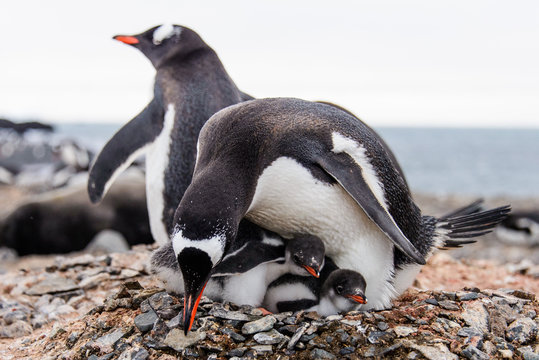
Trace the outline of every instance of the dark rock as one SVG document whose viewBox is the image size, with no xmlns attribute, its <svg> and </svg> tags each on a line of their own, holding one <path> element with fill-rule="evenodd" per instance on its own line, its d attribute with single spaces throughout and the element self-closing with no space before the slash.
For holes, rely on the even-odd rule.
<svg viewBox="0 0 539 360">
<path fill-rule="evenodd" d="M 165 292 L 159 292 L 149 297 L 148 302 L 151 308 L 156 311 L 168 308 L 174 304 L 174 299 L 169 295 Z"/>
<path fill-rule="evenodd" d="M 512 295 L 518 298 L 534 301 L 536 297 L 534 293 L 522 290 L 510 290 L 512 291 L 508 291 L 508 294 Z"/>
<path fill-rule="evenodd" d="M 425 300 L 426 303 L 429 304 L 437 306 L 439 305 L 438 301 L 434 298 L 430 298 Z"/>
<path fill-rule="evenodd" d="M 355 349 L 356 348 L 348 346 L 350 347 L 346 347 L 340 350 L 339 353 L 341 355 L 346 355 L 351 354 L 355 352 Z"/>
<path fill-rule="evenodd" d="M 456 302 L 451 300 L 441 300 L 443 301 L 439 301 L 439 306 L 446 310 L 455 311 L 460 310 L 460 308 Z"/>
<path fill-rule="evenodd" d="M 313 339 L 314 339 L 316 335 L 314 334 L 304 334 L 300 337 L 300 341 L 304 342 L 308 342 Z"/>
<path fill-rule="evenodd" d="M 389 333 L 388 332 L 380 331 L 371 331 L 368 336 L 367 339 L 371 344 L 378 344 L 389 339 L 391 337 Z"/>
<path fill-rule="evenodd" d="M 255 334 L 253 338 L 257 343 L 266 345 L 277 344 L 287 339 L 287 337 L 281 334 L 274 329 L 269 330 L 271 331 L 266 332 L 262 332 Z"/>
<path fill-rule="evenodd" d="M 314 360 L 325 359 L 336 359 L 335 355 L 332 354 L 322 349 L 316 348 L 312 350 L 309 356 L 309 358 Z"/>
<path fill-rule="evenodd" d="M 526 344 L 532 341 L 536 338 L 538 332 L 538 328 L 536 323 L 532 320 L 526 317 L 518 319 L 511 323 L 507 329 L 506 334 L 507 339 L 512 342 L 514 341 L 520 344 Z"/>
<path fill-rule="evenodd" d="M 382 331 L 386 331 L 389 327 L 387 323 L 380 321 L 382 322 L 378 322 L 377 325 L 378 329 Z"/>
<path fill-rule="evenodd" d="M 287 345 L 287 349 L 293 349 L 296 345 L 297 343 L 303 335 L 309 325 L 308 324 L 304 324 L 304 325 L 297 329 L 293 336 L 290 339 Z"/>
<path fill-rule="evenodd" d="M 222 333 L 227 335 L 231 337 L 230 338 L 236 342 L 243 342 L 247 339 L 245 337 L 228 328 L 222 328 L 221 331 Z"/>
<path fill-rule="evenodd" d="M 296 331 L 298 327 L 297 325 L 286 325 L 281 327 L 277 330 L 281 333 L 285 335 L 292 336 Z"/>
<path fill-rule="evenodd" d="M 232 349 L 226 353 L 227 356 L 232 357 L 234 356 L 239 357 L 243 356 L 245 352 L 247 349 L 244 347 L 240 347 Z"/>
<path fill-rule="evenodd" d="M 476 292 L 468 292 L 461 294 L 457 293 L 457 297 L 459 301 L 466 301 L 475 300 L 478 298 L 479 294 Z"/>
<path fill-rule="evenodd" d="M 470 345 L 466 347 L 466 348 L 462 350 L 461 354 L 468 359 L 475 360 L 489 360 L 490 358 L 487 354 L 481 351 L 474 346 Z"/>
<path fill-rule="evenodd" d="M 134 318 L 134 322 L 135 326 L 139 329 L 140 332 L 144 333 L 151 330 L 158 319 L 158 317 L 156 313 L 152 310 L 148 311 L 139 315 Z"/>
</svg>

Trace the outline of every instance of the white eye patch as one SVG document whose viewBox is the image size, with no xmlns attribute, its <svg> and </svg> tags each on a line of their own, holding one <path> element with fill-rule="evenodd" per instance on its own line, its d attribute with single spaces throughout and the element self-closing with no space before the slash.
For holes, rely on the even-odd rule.
<svg viewBox="0 0 539 360">
<path fill-rule="evenodd" d="M 160 26 L 154 31 L 153 36 L 153 42 L 156 46 L 157 45 L 161 44 L 164 40 L 169 38 L 175 35 L 179 35 L 181 32 L 181 28 L 177 27 L 173 27 L 175 26 L 169 23 L 168 23 Z"/>
</svg>

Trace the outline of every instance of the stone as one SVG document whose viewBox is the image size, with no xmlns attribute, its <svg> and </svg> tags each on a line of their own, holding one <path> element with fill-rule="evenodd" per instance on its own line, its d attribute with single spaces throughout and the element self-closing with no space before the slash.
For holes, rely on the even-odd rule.
<svg viewBox="0 0 539 360">
<path fill-rule="evenodd" d="M 398 337 L 405 337 L 412 334 L 413 333 L 418 331 L 418 329 L 416 328 L 404 326 L 397 326 L 393 328 L 393 330 L 397 336 Z"/>
<path fill-rule="evenodd" d="M 513 351 L 506 349 L 500 349 L 499 352 L 502 358 L 507 359 L 512 359 L 513 357 Z"/>
<path fill-rule="evenodd" d="M 468 359 L 475 360 L 489 360 L 490 358 L 487 354 L 481 351 L 474 346 L 473 345 L 469 345 L 464 349 L 462 350 L 461 354 Z"/>
<path fill-rule="evenodd" d="M 148 298 L 148 302 L 151 308 L 156 311 L 168 308 L 174 304 L 174 300 L 170 295 L 165 292 L 160 292 L 153 295 Z"/>
<path fill-rule="evenodd" d="M 143 313 L 135 317 L 134 322 L 135 326 L 143 333 L 150 331 L 153 327 L 158 318 L 157 314 L 152 310 L 148 311 L 150 312 Z"/>
<path fill-rule="evenodd" d="M 522 290 L 516 289 L 518 290 L 512 290 L 508 291 L 508 294 L 514 296 L 518 298 L 523 299 L 534 301 L 536 297 L 534 293 L 523 290 Z"/>
<path fill-rule="evenodd" d="M 460 301 L 469 301 L 478 299 L 479 295 L 477 292 L 468 292 L 460 293 L 462 292 L 457 292 L 457 299 Z"/>
<path fill-rule="evenodd" d="M 460 309 L 458 305 L 455 301 L 449 300 L 443 300 L 438 302 L 439 306 L 446 310 L 455 311 L 460 310 Z"/>
<path fill-rule="evenodd" d="M 124 236 L 120 232 L 108 229 L 102 231 L 95 235 L 88 245 L 86 246 L 85 251 L 94 254 L 101 254 L 120 253 L 129 251 L 129 245 Z"/>
<path fill-rule="evenodd" d="M 387 323 L 380 321 L 382 322 L 378 322 L 377 325 L 378 329 L 382 331 L 386 331 L 389 327 Z"/>
<path fill-rule="evenodd" d="M 378 331 L 371 331 L 368 336 L 367 339 L 371 344 L 378 344 L 390 338 L 390 334 L 388 332 Z"/>
<path fill-rule="evenodd" d="M 334 315 L 330 315 L 326 317 L 326 321 L 337 321 L 342 319 L 344 317 L 341 315 L 338 314 Z"/>
<path fill-rule="evenodd" d="M 56 257 L 55 262 L 56 267 L 60 270 L 65 270 L 77 266 L 86 266 L 96 261 L 95 257 L 89 254 L 84 254 L 84 255 L 73 257 Z"/>
<path fill-rule="evenodd" d="M 249 321 L 253 320 L 252 317 L 238 311 L 230 311 L 225 309 L 221 307 L 214 307 L 209 311 L 209 315 L 219 318 L 223 319 L 241 321 Z"/>
<path fill-rule="evenodd" d="M 227 328 L 222 328 L 221 331 L 222 333 L 227 335 L 231 337 L 230 338 L 236 342 L 243 342 L 247 339 L 245 337 L 240 334 L 237 333 L 231 329 Z"/>
<path fill-rule="evenodd" d="M 87 344 L 89 347 L 98 349 L 102 353 L 111 353 L 113 350 L 113 346 L 126 334 L 122 329 L 117 329 L 99 338 L 94 341 Z"/>
<path fill-rule="evenodd" d="M 437 306 L 439 305 L 438 301 L 434 298 L 429 298 L 424 301 L 428 304 L 429 304 Z"/>
<path fill-rule="evenodd" d="M 303 335 L 306 330 L 309 326 L 308 324 L 304 324 L 304 325 L 297 329 L 297 330 L 293 336 L 290 339 L 287 345 L 287 349 L 293 349 L 297 343 Z"/>
<path fill-rule="evenodd" d="M 266 316 L 262 318 L 254 321 L 245 323 L 242 328 L 242 333 L 248 335 L 266 331 L 272 329 L 274 324 L 276 323 L 276 319 L 272 316 Z"/>
<path fill-rule="evenodd" d="M 20 320 L 17 320 L 7 326 L 0 326 L 0 338 L 4 337 L 11 338 L 16 338 L 26 336 L 31 334 L 33 330 L 31 325 L 24 321 Z"/>
<path fill-rule="evenodd" d="M 525 317 L 524 318 L 520 318 L 511 323 L 507 329 L 506 334 L 506 339 L 512 342 L 515 341 L 520 344 L 526 344 L 532 341 L 536 338 L 538 332 L 538 328 L 536 323 L 529 318 Z"/>
<path fill-rule="evenodd" d="M 240 347 L 232 349 L 226 353 L 227 356 L 232 357 L 239 357 L 243 356 L 243 355 L 247 349 L 244 347 Z"/>
<path fill-rule="evenodd" d="M 342 348 L 339 352 L 339 354 L 344 356 L 345 355 L 351 354 L 355 352 L 355 348 L 350 346 Z"/>
<path fill-rule="evenodd" d="M 439 343 L 434 344 L 430 346 L 416 344 L 408 340 L 403 340 L 402 342 L 403 346 L 407 347 L 420 352 L 423 356 L 430 360 L 437 360 L 441 359 L 452 360 L 458 360 L 458 356 L 450 352 L 446 345 Z"/>
<path fill-rule="evenodd" d="M 167 335 L 164 341 L 164 344 L 173 349 L 179 352 L 190 346 L 195 344 L 200 341 L 204 340 L 206 337 L 206 333 L 201 331 L 191 331 L 185 336 L 183 330 L 176 329 L 172 329 Z"/>
<path fill-rule="evenodd" d="M 274 329 L 269 330 L 271 331 L 265 332 L 256 333 L 253 338 L 257 343 L 265 345 L 272 344 L 277 344 L 287 339 L 287 337 L 281 334 Z"/>
<path fill-rule="evenodd" d="M 78 285 L 81 289 L 85 289 L 85 290 L 93 288 L 99 285 L 103 282 L 110 279 L 110 275 L 106 273 L 100 273 L 93 276 L 87 277 L 80 281 Z"/>
<path fill-rule="evenodd" d="M 309 358 L 314 360 L 327 359 L 336 359 L 335 355 L 332 354 L 322 349 L 316 348 L 310 352 Z"/>
<path fill-rule="evenodd" d="M 257 355 L 264 355 L 271 354 L 273 353 L 273 349 L 271 345 L 256 345 L 251 347 L 251 349 L 255 351 Z"/>
<path fill-rule="evenodd" d="M 461 315 L 463 319 L 467 325 L 478 330 L 483 333 L 487 333 L 489 328 L 489 314 L 484 305 L 478 302 L 474 302 L 472 303 L 463 305 L 464 309 Z"/>
<path fill-rule="evenodd" d="M 72 280 L 68 279 L 58 276 L 51 276 L 36 284 L 31 287 L 24 292 L 28 295 L 38 295 L 51 294 L 75 290 L 79 288 Z"/>
</svg>

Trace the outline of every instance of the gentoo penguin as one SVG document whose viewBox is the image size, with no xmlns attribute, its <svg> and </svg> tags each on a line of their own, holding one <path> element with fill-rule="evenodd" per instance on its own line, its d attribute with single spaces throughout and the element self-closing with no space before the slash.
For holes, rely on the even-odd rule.
<svg viewBox="0 0 539 360">
<path fill-rule="evenodd" d="M 187 27 L 165 24 L 148 30 L 140 34 L 131 36 L 117 35 L 115 39 L 138 49 L 150 60 L 156 70 L 154 97 L 142 112 L 126 124 L 113 136 L 101 151 L 91 169 L 88 182 L 89 197 L 93 203 L 99 202 L 118 175 L 142 154 L 146 154 L 146 188 L 151 228 L 154 239 L 161 244 L 168 242 L 174 213 L 184 192 L 191 180 L 195 162 L 197 137 L 202 126 L 209 117 L 222 108 L 252 98 L 239 90 L 226 72 L 216 53 L 201 38 L 197 33 Z"/>
<path fill-rule="evenodd" d="M 511 214 L 497 226 L 495 233 L 499 240 L 507 244 L 514 245 L 534 246 L 539 244 L 539 211 L 528 210 L 530 211 L 519 211 Z"/>
<path fill-rule="evenodd" d="M 238 224 L 243 217 L 286 238 L 296 233 L 308 233 L 323 240 L 327 253 L 339 267 L 360 272 L 369 285 L 365 294 L 369 301 L 367 308 L 381 309 L 389 306 L 396 293 L 393 282 L 394 252 L 402 252 L 416 263 L 423 265 L 428 251 L 445 241 L 453 223 L 422 216 L 401 176 L 390 160 L 386 151 L 368 127 L 355 117 L 333 106 L 296 99 L 279 98 L 254 100 L 228 107 L 217 113 L 205 124 L 199 136 L 197 161 L 193 178 L 176 211 L 172 241 L 184 278 L 189 314 L 196 309 L 195 301 L 203 290 L 213 268 L 217 265 L 236 236 Z M 473 214 L 468 231 L 483 226 L 490 229 L 510 211 L 504 206 L 489 213 L 483 221 L 483 213 Z M 468 224 L 466 216 L 458 222 Z"/>
<path fill-rule="evenodd" d="M 244 240 L 244 244 L 234 243 L 234 247 L 212 271 L 211 277 L 206 286 L 204 294 L 215 301 L 227 301 L 242 305 L 261 306 L 269 284 L 287 272 L 300 277 L 310 277 L 319 278 L 321 270 L 324 266 L 324 244 L 320 239 L 307 235 L 299 235 L 289 240 L 285 240 L 276 234 L 261 228 L 247 221 L 241 221 L 238 231 L 238 239 Z M 183 278 L 171 241 L 161 247 L 152 254 L 151 263 L 152 272 L 164 283 L 167 291 L 179 294 L 184 294 L 184 287 Z"/>
<path fill-rule="evenodd" d="M 308 277 L 302 277 L 291 274 L 286 274 L 269 284 L 263 303 L 264 307 L 270 311 L 275 312 L 297 311 L 302 310 L 315 311 L 324 316 L 350 311 L 359 308 L 368 302 L 365 296 L 366 282 L 362 275 L 352 270 L 338 269 L 331 259 L 327 258 L 326 264 L 319 279 Z"/>
</svg>

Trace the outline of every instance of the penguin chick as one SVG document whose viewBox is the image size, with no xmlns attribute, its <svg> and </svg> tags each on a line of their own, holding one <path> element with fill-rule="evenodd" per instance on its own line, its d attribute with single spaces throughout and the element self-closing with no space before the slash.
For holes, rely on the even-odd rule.
<svg viewBox="0 0 539 360">
<path fill-rule="evenodd" d="M 284 239 L 275 234 L 257 227 L 261 232 L 256 237 L 251 239 L 238 249 L 229 253 L 214 269 L 211 277 L 206 286 L 204 294 L 215 301 L 227 301 L 242 305 L 261 306 L 268 284 L 286 273 L 290 273 L 300 277 L 311 277 L 318 278 L 324 266 L 324 244 L 320 239 L 307 235 L 299 235 L 292 239 L 288 240 L 284 247 Z M 184 288 L 183 277 L 171 243 L 167 243 L 153 253 L 151 259 L 151 270 L 164 284 L 167 291 L 179 294 L 184 294 Z M 252 223 L 246 222 L 239 227 L 243 228 Z"/>
<path fill-rule="evenodd" d="M 365 296 L 366 282 L 363 276 L 355 271 L 344 269 L 338 269 L 331 259 L 326 257 L 327 266 L 323 269 L 321 279 L 300 277 L 292 274 L 285 274 L 270 284 L 262 305 L 269 310 L 275 312 L 297 311 L 302 310 L 315 311 L 324 316 L 351 311 L 368 302 Z"/>
</svg>

